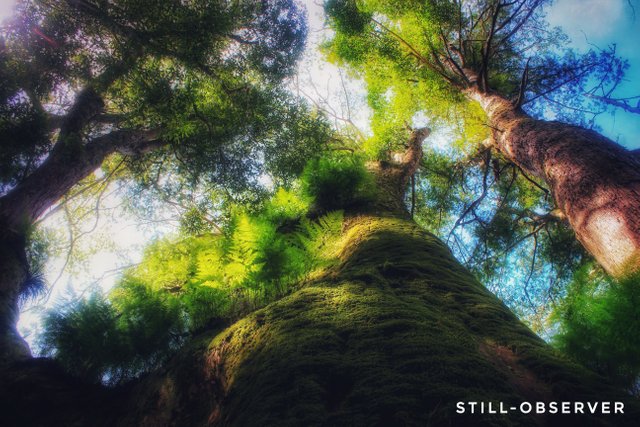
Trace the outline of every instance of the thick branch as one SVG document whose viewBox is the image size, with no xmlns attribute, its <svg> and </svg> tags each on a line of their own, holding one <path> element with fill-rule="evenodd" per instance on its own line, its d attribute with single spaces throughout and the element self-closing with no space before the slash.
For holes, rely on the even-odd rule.
<svg viewBox="0 0 640 427">
<path fill-rule="evenodd" d="M 68 192 L 71 188 L 98 168 L 108 156 L 116 152 L 126 155 L 139 155 L 150 151 L 166 144 L 163 140 L 158 139 L 159 130 L 135 131 L 121 130 L 97 137 L 84 146 L 66 146 L 57 144 L 42 165 L 21 183 L 0 199 L 0 222 L 2 226 L 17 232 L 30 224 Z"/>
<path fill-rule="evenodd" d="M 78 138 L 78 135 L 93 117 L 100 113 L 104 106 L 104 102 L 101 97 L 92 86 L 88 86 L 77 94 L 75 102 L 60 124 L 60 132 L 58 140 L 58 144 L 64 144 L 68 142 L 70 137 L 74 137 Z"/>
<path fill-rule="evenodd" d="M 422 142 L 428 137 L 431 131 L 428 127 L 414 129 L 412 132 L 406 148 L 405 152 L 400 154 L 398 162 L 402 168 L 402 175 L 406 180 L 415 173 L 421 161 L 423 153 Z"/>
<path fill-rule="evenodd" d="M 378 190 L 378 194 L 374 203 L 374 209 L 378 212 L 384 212 L 405 217 L 410 216 L 404 201 L 405 192 L 410 179 L 416 171 L 420 163 L 423 154 L 422 143 L 431 131 L 427 128 L 421 128 L 412 130 L 410 137 L 405 145 L 406 147 L 405 151 L 392 153 L 390 161 L 376 161 L 368 163 L 368 167 L 375 177 Z"/>
</svg>

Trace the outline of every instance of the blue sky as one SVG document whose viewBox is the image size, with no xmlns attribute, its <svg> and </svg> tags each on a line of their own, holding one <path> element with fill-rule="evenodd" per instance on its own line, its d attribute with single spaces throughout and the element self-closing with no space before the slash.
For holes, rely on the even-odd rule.
<svg viewBox="0 0 640 427">
<path fill-rule="evenodd" d="M 640 0 L 557 0 L 548 11 L 548 18 L 550 23 L 561 27 L 571 39 L 576 49 L 588 50 L 593 44 L 602 48 L 615 43 L 618 54 L 629 61 L 630 67 L 626 75 L 626 80 L 615 94 L 620 97 L 640 95 Z M 640 115 L 628 113 L 619 109 L 613 115 L 609 114 L 600 115 L 597 120 L 598 125 L 602 128 L 602 133 L 630 149 L 640 148 Z"/>
</svg>

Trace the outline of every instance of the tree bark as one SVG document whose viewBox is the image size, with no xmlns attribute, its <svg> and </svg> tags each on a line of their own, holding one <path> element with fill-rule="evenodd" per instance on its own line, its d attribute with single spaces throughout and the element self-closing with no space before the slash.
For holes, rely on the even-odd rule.
<svg viewBox="0 0 640 427">
<path fill-rule="evenodd" d="M 42 165 L 23 181 L 0 199 L 0 279 L 0 363 L 31 356 L 26 342 L 21 338 L 16 329 L 19 312 L 18 301 L 22 286 L 29 277 L 29 267 L 25 252 L 26 237 L 35 220 L 60 199 L 75 185 L 99 168 L 108 156 L 117 152 L 127 155 L 141 154 L 164 145 L 164 141 L 158 139 L 158 131 L 116 131 L 95 138 L 84 146 L 63 141 L 58 142 Z"/>
<path fill-rule="evenodd" d="M 480 103 L 489 118 L 496 147 L 500 152 L 527 172 L 543 180 L 552 192 L 557 206 L 565 214 L 579 241 L 611 275 L 620 276 L 640 269 L 640 161 L 634 154 L 594 131 L 558 122 L 535 120 L 514 106 L 511 102 L 496 94 L 482 92 L 474 87 L 466 92 L 470 97 Z"/>
<path fill-rule="evenodd" d="M 84 405 L 75 404 L 82 387 L 56 377 L 59 373 L 36 359 L 1 378 L 0 399 L 4 399 L 3 390 L 24 390 L 26 379 L 19 373 L 29 369 L 45 379 L 12 399 L 17 402 L 6 414 L 9 420 L 18 419 L 23 426 L 51 419 L 96 425 L 185 426 L 236 426 L 329 425 L 333 426 L 500 425 L 635 425 L 640 409 L 636 400 L 608 385 L 605 380 L 560 356 L 526 327 L 455 259 L 448 248 L 437 238 L 421 229 L 396 203 L 406 187 L 396 188 L 391 197 L 385 192 L 397 184 L 405 183 L 419 161 L 418 143 L 412 143 L 405 155 L 400 155 L 390 164 L 371 164 L 371 168 L 384 192 L 370 205 L 347 211 L 338 264 L 294 293 L 251 314 L 226 329 L 199 336 L 162 369 L 133 384 L 114 391 L 104 389 L 84 392 Z M 457 414 L 457 402 L 481 402 L 520 407 L 520 402 L 601 401 L 624 401 L 624 415 L 532 415 L 512 411 L 507 415 L 469 413 Z M 15 411 L 35 404 L 53 388 L 63 390 L 69 401 L 57 401 L 50 415 L 31 411 L 19 418 Z M 420 133 L 414 133 L 414 142 L 421 141 Z"/>
<path fill-rule="evenodd" d="M 19 297 L 21 286 L 28 279 L 28 268 L 26 260 L 24 236 L 5 230 L 0 241 L 0 286 L 0 323 L 0 365 L 7 361 L 20 360 L 31 357 L 31 353 L 28 345 L 17 331 L 16 325 L 19 315 Z"/>
</svg>

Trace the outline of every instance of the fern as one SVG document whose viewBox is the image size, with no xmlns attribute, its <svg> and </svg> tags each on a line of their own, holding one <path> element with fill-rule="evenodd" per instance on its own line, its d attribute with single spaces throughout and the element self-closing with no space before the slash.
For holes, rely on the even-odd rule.
<svg viewBox="0 0 640 427">
<path fill-rule="evenodd" d="M 337 241 L 341 233 L 344 216 L 342 210 L 330 212 L 322 216 L 315 221 L 303 218 L 294 237 L 297 242 L 306 254 L 309 262 L 309 270 L 324 266 L 336 257 Z"/>
<path fill-rule="evenodd" d="M 273 240 L 275 236 L 275 227 L 266 221 L 262 221 L 256 218 L 252 218 L 245 214 L 238 216 L 230 241 L 229 248 L 226 256 L 225 275 L 226 281 L 232 286 L 238 286 L 242 285 L 251 287 L 256 277 L 262 269 L 264 265 L 263 255 L 265 249 Z"/>
<path fill-rule="evenodd" d="M 302 216 L 302 203 L 290 193 L 279 192 L 272 203 L 260 215 L 236 214 L 224 235 L 191 236 L 178 241 L 167 239 L 156 242 L 147 249 L 140 265 L 127 271 L 121 280 L 106 297 L 98 295 L 71 305 L 68 309 L 51 312 L 45 322 L 45 331 L 40 340 L 45 354 L 54 355 L 68 370 L 91 380 L 116 384 L 135 377 L 156 367 L 173 354 L 188 335 L 233 319 L 280 297 L 304 276 L 329 265 L 336 257 L 343 221 L 343 211 L 332 211 L 313 221 Z M 295 201 L 297 206 L 286 206 Z M 295 231 L 290 230 L 297 223 Z"/>
<path fill-rule="evenodd" d="M 375 196 L 375 186 L 373 177 L 366 169 L 364 158 L 356 155 L 335 154 L 330 157 L 315 159 L 308 163 L 301 177 L 303 194 L 307 196 L 310 200 L 314 200 L 315 206 L 327 210 L 343 209 L 349 206 L 368 203 Z"/>
</svg>

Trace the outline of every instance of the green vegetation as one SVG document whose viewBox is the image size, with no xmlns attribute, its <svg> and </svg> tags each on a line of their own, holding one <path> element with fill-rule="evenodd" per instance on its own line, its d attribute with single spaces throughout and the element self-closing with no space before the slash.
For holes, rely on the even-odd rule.
<svg viewBox="0 0 640 427">
<path fill-rule="evenodd" d="M 317 218 L 307 218 L 309 206 L 322 200 L 336 209 L 363 201 L 371 179 L 361 160 L 341 156 L 335 160 L 311 161 L 302 176 L 309 181 L 295 185 L 303 190 L 278 189 L 257 213 L 249 213 L 239 205 L 232 207 L 231 218 L 221 234 L 207 233 L 158 241 L 148 247 L 141 264 L 127 271 L 120 283 L 105 296 L 94 295 L 85 300 L 75 301 L 52 310 L 45 319 L 45 330 L 40 339 L 44 353 L 56 357 L 70 372 L 87 379 L 115 384 L 131 379 L 161 364 L 190 337 L 202 331 L 218 328 L 289 293 L 297 284 L 336 263 L 336 245 L 342 234 L 343 210 L 328 211 Z"/>
<path fill-rule="evenodd" d="M 557 31 L 525 32 L 544 27 L 537 2 L 469 2 L 464 9 L 458 1 L 328 0 L 325 5 L 333 37 L 322 46 L 327 58 L 366 82 L 372 133 L 332 129 L 323 114 L 294 98 L 283 86 L 304 46 L 305 16 L 295 0 L 240 1 L 236 2 L 112 0 L 99 7 L 86 0 L 58 5 L 26 1 L 19 19 L 64 46 L 58 51 L 17 24 L 0 46 L 0 137 L 7 136 L 7 151 L 0 153 L 0 231 L 12 232 L 1 244 L 0 272 L 20 272 L 0 284 L 0 294 L 22 282 L 24 297 L 41 282 L 26 266 L 44 263 L 52 238 L 31 226 L 46 209 L 80 220 L 90 216 L 115 181 L 146 220 L 168 203 L 179 212 L 179 233 L 150 243 L 140 264 L 127 269 L 112 290 L 61 303 L 47 313 L 38 346 L 50 366 L 42 370 L 47 381 L 21 401 L 41 399 L 40 391 L 74 390 L 74 384 L 91 384 L 95 393 L 114 396 L 108 422 L 123 425 L 478 425 L 535 426 L 547 420 L 523 414 L 456 416 L 454 404 L 460 401 L 520 402 L 621 400 L 628 403 L 625 420 L 638 420 L 640 408 L 619 386 L 635 391 L 640 373 L 640 293 L 637 276 L 615 282 L 597 271 L 558 211 L 548 188 L 488 141 L 497 131 L 469 94 L 499 93 L 535 116 L 544 106 L 540 100 L 525 107 L 519 97 L 561 99 L 583 90 L 591 67 L 597 75 L 605 64 L 594 54 L 548 58 L 544 51 L 564 39 Z M 407 140 L 426 121 L 435 134 L 446 127 L 445 145 L 422 147 Z M 59 118 L 48 110 L 62 87 L 77 93 L 73 106 Z M 518 316 L 540 332 L 553 309 L 556 350 L 539 338 Z M 74 402 L 51 409 L 82 420 L 94 410 Z M 0 301 L 0 334 L 14 326 L 11 302 Z M 536 46 L 537 55 L 522 69 L 517 46 Z M 543 93 L 556 85 L 572 65 L 578 77 L 555 93 Z M 22 366 L 38 372 L 40 360 L 19 363 L 14 383 L 21 384 Z M 610 55 L 611 74 L 603 86 L 620 77 L 620 62 Z M 14 226 L 33 231 L 26 253 L 20 251 L 27 234 Z M 560 420 L 599 425 L 588 416 Z M 487 28 L 500 32 L 492 52 Z M 89 158 L 89 154 L 112 143 L 114 148 Z M 70 255 L 76 231 L 70 227 Z"/>
<path fill-rule="evenodd" d="M 47 330 L 41 338 L 41 344 L 44 352 L 55 356 L 68 371 L 89 381 L 96 382 L 103 381 L 114 384 L 134 377 L 165 362 L 167 358 L 183 341 L 183 321 L 177 301 L 159 293 L 154 293 L 132 280 L 125 279 L 120 286 L 120 293 L 126 293 L 126 298 L 121 297 L 108 301 L 97 294 L 85 300 L 73 303 L 70 307 L 61 307 L 49 313 L 45 320 Z"/>
<path fill-rule="evenodd" d="M 195 425 L 211 422 L 217 425 L 433 425 L 461 424 L 507 426 L 537 425 L 536 418 L 514 413 L 508 416 L 455 414 L 455 401 L 501 401 L 511 404 L 539 400 L 597 400 L 603 397 L 625 400 L 628 414 L 638 414 L 630 398 L 604 384 L 602 379 L 554 351 L 518 321 L 504 305 L 452 258 L 449 251 L 440 241 L 411 221 L 371 216 L 352 217 L 338 248 L 340 261 L 321 276 L 287 296 L 239 320 L 210 340 L 208 348 L 171 365 L 168 380 L 146 383 L 152 390 L 143 401 L 135 401 L 138 409 L 157 404 L 156 392 L 179 380 L 197 386 L 208 397 L 194 403 L 184 389 L 174 387 L 162 401 L 169 406 L 153 418 L 158 425 L 174 420 Z M 562 421 L 599 425 L 596 420 L 563 415 Z M 211 388 L 198 372 L 214 373 L 219 381 Z M 631 425 L 632 415 L 620 420 L 620 425 Z M 200 349 L 205 344 L 198 342 L 192 347 Z"/>
<path fill-rule="evenodd" d="M 502 153 L 496 138 L 501 128 L 490 121 L 480 102 L 486 94 L 493 94 L 534 119 L 556 118 L 574 124 L 594 127 L 589 111 L 599 111 L 584 94 L 599 91 L 610 94 L 621 80 L 626 64 L 610 49 L 598 49 L 580 55 L 569 47 L 567 37 L 558 29 L 550 28 L 544 16 L 548 1 L 447 1 L 333 0 L 325 4 L 328 23 L 334 31 L 323 47 L 327 59 L 363 80 L 366 85 L 373 135 L 364 145 L 369 155 L 381 159 L 400 141 L 407 125 L 427 124 L 435 131 L 429 139 L 439 146 L 427 147 L 421 169 L 415 179 L 414 218 L 448 243 L 458 258 L 515 311 L 541 332 L 556 298 L 560 298 L 574 271 L 590 259 L 562 217 L 558 217 L 550 181 L 544 182 L 525 166 L 536 160 L 515 161 L 506 149 Z"/>
<path fill-rule="evenodd" d="M 589 265 L 578 271 L 569 287 L 566 296 L 556 309 L 555 320 L 558 331 L 554 338 L 554 344 L 564 352 L 585 365 L 604 375 L 628 389 L 638 393 L 638 380 L 640 373 L 640 285 L 640 276 L 637 274 L 616 280 L 604 275 L 601 270 Z"/>
<path fill-rule="evenodd" d="M 303 172 L 301 178 L 304 193 L 314 199 L 316 208 L 326 210 L 330 210 L 347 208 L 353 205 L 362 204 L 373 199 L 375 195 L 375 186 L 372 178 L 365 168 L 364 158 L 360 155 L 348 154 L 333 154 L 328 156 L 317 158 L 308 163 Z"/>
</svg>

